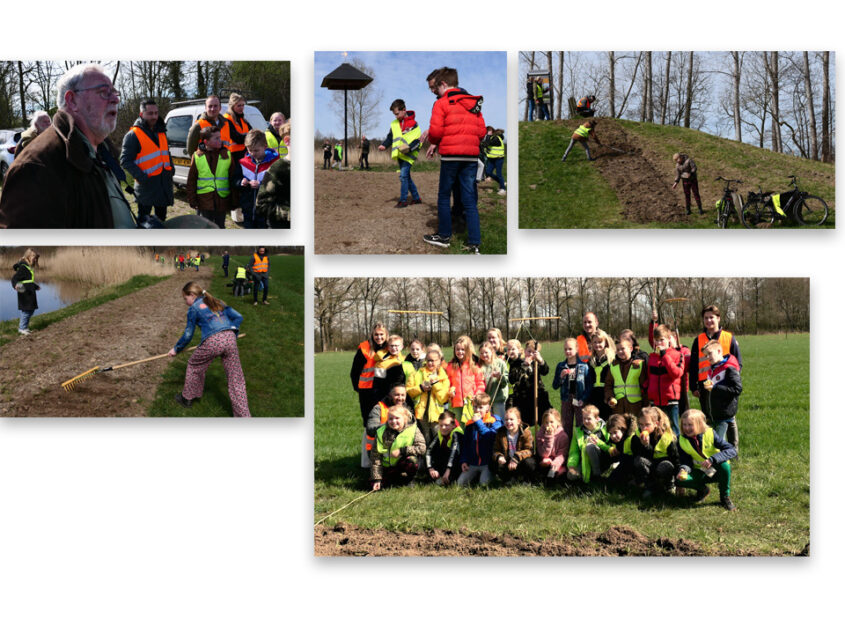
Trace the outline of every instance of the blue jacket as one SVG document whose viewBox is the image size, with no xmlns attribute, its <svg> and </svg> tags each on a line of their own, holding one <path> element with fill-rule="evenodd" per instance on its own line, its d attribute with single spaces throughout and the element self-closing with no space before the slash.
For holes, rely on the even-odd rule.
<svg viewBox="0 0 845 634">
<path fill-rule="evenodd" d="M 477 421 L 466 425 L 461 443 L 461 451 L 460 462 L 473 466 L 481 466 L 488 465 L 491 457 L 497 430 L 502 427 L 502 423 L 498 416 L 488 415 L 487 422 Z"/>
<path fill-rule="evenodd" d="M 243 320 L 242 315 L 227 305 L 221 314 L 214 313 L 202 300 L 202 298 L 198 298 L 189 309 L 187 315 L 187 325 L 184 333 L 174 347 L 177 352 L 181 352 L 190 342 L 194 334 L 195 329 L 198 325 L 201 330 L 203 343 L 209 336 L 225 330 L 238 330 Z"/>
<path fill-rule="evenodd" d="M 576 365 L 576 388 L 575 399 L 581 401 L 585 404 L 591 392 L 592 386 L 592 382 L 588 380 L 590 369 L 589 365 L 579 360 Z M 568 366 L 565 360 L 558 364 L 555 370 L 553 381 L 553 389 L 559 389 L 562 401 L 568 401 L 570 398 L 568 381 L 563 381 L 560 377 L 561 372 Z"/>
</svg>

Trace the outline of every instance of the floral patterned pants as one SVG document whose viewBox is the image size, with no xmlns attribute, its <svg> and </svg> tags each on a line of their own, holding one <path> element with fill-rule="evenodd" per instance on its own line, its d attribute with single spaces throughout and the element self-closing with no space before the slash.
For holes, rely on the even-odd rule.
<svg viewBox="0 0 845 634">
<path fill-rule="evenodd" d="M 216 333 L 208 337 L 194 352 L 188 362 L 184 386 L 182 393 L 185 399 L 193 399 L 201 397 L 203 393 L 206 371 L 213 360 L 217 357 L 221 357 L 228 384 L 234 417 L 250 417 L 244 377 L 239 357 L 236 333 L 230 330 Z"/>
</svg>

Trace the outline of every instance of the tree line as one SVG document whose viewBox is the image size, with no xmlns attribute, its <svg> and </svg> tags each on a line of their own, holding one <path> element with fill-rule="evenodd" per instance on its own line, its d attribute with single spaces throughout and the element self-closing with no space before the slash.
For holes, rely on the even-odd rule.
<svg viewBox="0 0 845 634">
<path fill-rule="evenodd" d="M 553 116 L 558 119 L 575 117 L 568 109 L 569 97 L 598 96 L 597 115 L 700 129 L 778 152 L 833 163 L 835 152 L 834 101 L 831 86 L 834 69 L 830 51 L 734 51 L 712 52 L 678 51 L 608 51 L 600 53 L 552 51 L 526 51 L 520 53 L 520 67 L 528 71 L 549 70 L 553 81 Z M 523 94 L 524 120 L 528 118 L 527 94 Z"/>
<path fill-rule="evenodd" d="M 465 333 L 478 342 L 489 327 L 498 327 L 506 338 L 558 340 L 581 331 L 582 316 L 589 311 L 596 313 L 601 328 L 614 335 L 626 327 L 643 336 L 647 331 L 653 305 L 658 309 L 660 321 L 675 326 L 683 334 L 691 335 L 701 329 L 700 311 L 711 303 L 720 306 L 724 325 L 737 334 L 810 331 L 809 278 L 424 278 L 417 278 L 314 278 L 314 326 L 315 350 L 354 349 L 378 320 L 393 332 L 446 346 Z M 388 311 L 426 311 L 413 313 Z"/>
<path fill-rule="evenodd" d="M 276 110 L 290 116 L 290 62 L 266 61 L 109 61 L 85 60 L 45 61 L 13 61 L 0 61 L 0 128 L 28 127 L 31 114 L 37 110 L 44 110 L 52 114 L 56 109 L 56 85 L 63 74 L 75 65 L 92 61 L 105 67 L 121 97 L 116 133 L 121 137 L 132 124 L 138 114 L 141 101 L 150 96 L 158 101 L 163 116 L 171 103 L 192 98 L 204 98 L 210 94 L 222 95 L 223 100 L 231 91 L 243 94 L 248 100 L 259 99 L 261 111 L 267 116 Z"/>
</svg>

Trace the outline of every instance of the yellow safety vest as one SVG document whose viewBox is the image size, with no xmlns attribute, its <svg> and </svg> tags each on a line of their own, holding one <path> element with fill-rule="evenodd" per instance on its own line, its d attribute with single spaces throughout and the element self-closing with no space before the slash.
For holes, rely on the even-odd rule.
<svg viewBox="0 0 845 634">
<path fill-rule="evenodd" d="M 581 125 L 576 129 L 575 134 L 582 137 L 586 139 L 589 135 L 592 130 L 593 129 L 584 125 Z"/>
<path fill-rule="evenodd" d="M 503 138 L 501 136 L 497 136 L 493 138 L 499 139 L 501 144 L 498 146 L 488 146 L 485 153 L 488 158 L 500 158 L 504 157 L 505 153 L 505 147 Z"/>
<path fill-rule="evenodd" d="M 280 158 L 283 158 L 288 155 L 288 148 L 285 144 L 283 139 L 277 139 L 271 130 L 267 129 L 265 133 L 268 148 L 276 150 L 278 153 Z"/>
<path fill-rule="evenodd" d="M 218 156 L 216 168 L 216 173 L 212 174 L 206 155 L 197 153 L 194 157 L 198 173 L 197 184 L 197 194 L 205 194 L 215 192 L 221 197 L 225 198 L 229 196 L 229 171 L 231 163 L 231 155 L 224 159 L 222 156 Z"/>
<path fill-rule="evenodd" d="M 410 146 L 412 142 L 421 138 L 421 131 L 418 125 L 403 133 L 401 130 L 401 125 L 399 121 L 394 119 L 391 125 L 392 142 L 391 149 L 391 159 L 397 159 L 405 161 L 413 165 L 419 152 L 419 148 L 408 153 L 401 151 L 400 146 L 404 144 Z"/>
<path fill-rule="evenodd" d="M 611 364 L 610 369 L 611 374 L 614 380 L 614 397 L 617 401 L 627 397 L 629 403 L 636 403 L 642 401 L 641 387 L 639 383 L 639 378 L 642 371 L 643 364 L 641 363 L 636 367 L 632 364 L 627 375 L 627 379 L 623 379 L 621 375 L 621 368 L 619 364 Z"/>
<path fill-rule="evenodd" d="M 601 380 L 602 369 L 608 365 L 608 361 L 606 359 L 605 362 L 594 368 L 595 373 L 596 377 L 593 387 L 603 387 L 604 383 Z"/>
<path fill-rule="evenodd" d="M 22 280 L 17 283 L 25 284 L 30 283 L 34 283 L 34 272 L 32 268 L 28 265 L 23 263 L 23 267 L 29 272 L 30 278 L 26 280 Z"/>
<path fill-rule="evenodd" d="M 414 441 L 416 429 L 416 424 L 410 424 L 397 435 L 392 444 L 389 451 L 385 447 L 383 441 L 383 435 L 388 426 L 384 425 L 378 428 L 376 435 L 376 447 L 377 451 L 383 458 L 383 466 L 390 467 L 397 463 L 401 459 L 392 457 L 390 454 L 393 450 L 402 448 L 412 446 Z"/>
<path fill-rule="evenodd" d="M 721 451 L 714 445 L 714 433 L 712 428 L 708 427 L 702 435 L 702 454 L 695 450 L 692 445 L 686 437 L 682 435 L 679 440 L 679 448 L 692 457 L 696 468 L 700 468 L 698 464 L 705 461 Z"/>
<path fill-rule="evenodd" d="M 247 275 L 246 274 L 246 270 L 244 267 L 238 266 L 236 274 L 235 279 L 246 279 Z"/>
<path fill-rule="evenodd" d="M 668 448 L 674 440 L 674 437 L 671 431 L 668 431 L 663 434 L 655 447 L 653 455 L 655 459 L 665 458 L 668 454 Z"/>
</svg>

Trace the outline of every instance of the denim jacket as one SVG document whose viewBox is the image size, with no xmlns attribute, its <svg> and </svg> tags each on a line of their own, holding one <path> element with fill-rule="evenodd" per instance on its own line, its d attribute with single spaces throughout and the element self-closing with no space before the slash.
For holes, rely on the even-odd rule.
<svg viewBox="0 0 845 634">
<path fill-rule="evenodd" d="M 187 317 L 187 325 L 184 333 L 174 347 L 177 352 L 181 352 L 190 342 L 194 334 L 196 326 L 200 326 L 203 343 L 210 335 L 226 330 L 238 330 L 243 320 L 242 315 L 227 305 L 221 314 L 214 313 L 202 300 L 202 298 L 198 298 L 188 310 Z"/>
<path fill-rule="evenodd" d="M 588 376 L 590 368 L 588 364 L 578 361 L 576 365 L 576 379 L 575 399 L 585 404 L 589 397 L 591 390 L 591 386 L 588 380 Z M 560 374 L 567 366 L 566 359 L 557 365 L 553 380 L 553 389 L 559 389 L 562 401 L 570 401 L 569 386 L 569 382 L 561 379 Z"/>
</svg>

